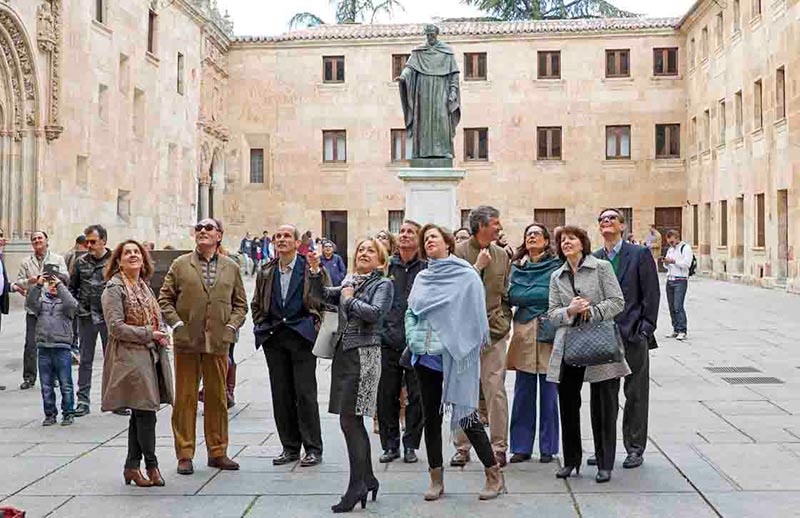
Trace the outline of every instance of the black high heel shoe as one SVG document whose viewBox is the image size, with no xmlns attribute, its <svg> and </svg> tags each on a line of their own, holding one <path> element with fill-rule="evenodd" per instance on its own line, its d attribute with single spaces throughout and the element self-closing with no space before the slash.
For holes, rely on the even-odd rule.
<svg viewBox="0 0 800 518">
<path fill-rule="evenodd" d="M 369 490 L 365 484 L 360 491 L 353 491 L 349 489 L 341 499 L 339 503 L 331 506 L 332 513 L 343 513 L 352 511 L 355 508 L 356 504 L 360 502 L 362 510 L 366 507 L 367 497 Z M 375 488 L 373 495 L 378 491 Z"/>
<path fill-rule="evenodd" d="M 565 479 L 571 476 L 573 470 L 575 471 L 575 475 L 578 476 L 580 468 L 579 466 L 565 466 L 556 472 L 556 477 L 560 479 Z"/>
<path fill-rule="evenodd" d="M 380 486 L 378 479 L 373 477 L 372 481 L 367 482 L 367 493 L 371 492 L 372 496 L 371 500 L 374 502 L 377 498 L 377 496 Z"/>
</svg>

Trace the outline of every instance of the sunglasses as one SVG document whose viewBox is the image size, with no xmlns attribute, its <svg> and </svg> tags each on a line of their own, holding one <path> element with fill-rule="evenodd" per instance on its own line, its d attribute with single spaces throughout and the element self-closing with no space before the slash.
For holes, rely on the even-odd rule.
<svg viewBox="0 0 800 518">
<path fill-rule="evenodd" d="M 614 214 L 610 214 L 612 215 L 605 215 L 598 218 L 598 223 L 602 223 L 606 221 L 611 222 L 618 220 L 618 215 Z"/>
<path fill-rule="evenodd" d="M 542 231 L 540 230 L 531 230 L 526 233 L 526 237 L 540 237 L 544 235 Z"/>
<path fill-rule="evenodd" d="M 212 224 L 209 223 L 209 224 L 202 225 L 204 224 L 198 224 L 194 227 L 196 232 L 200 232 L 202 230 L 209 232 L 216 230 L 218 230 L 216 226 Z"/>
<path fill-rule="evenodd" d="M 90 245 L 96 244 L 99 241 L 96 239 L 86 239 L 86 243 Z"/>
</svg>

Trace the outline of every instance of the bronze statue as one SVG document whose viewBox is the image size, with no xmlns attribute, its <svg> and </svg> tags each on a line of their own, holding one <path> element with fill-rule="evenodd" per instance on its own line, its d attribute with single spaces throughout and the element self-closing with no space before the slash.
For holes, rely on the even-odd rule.
<svg viewBox="0 0 800 518">
<path fill-rule="evenodd" d="M 425 25 L 425 32 L 427 40 L 425 44 L 414 49 L 399 78 L 400 93 L 406 128 L 413 140 L 412 159 L 442 158 L 451 160 L 454 156 L 453 143 L 456 127 L 460 120 L 460 104 L 459 71 L 452 49 L 438 39 L 439 29 L 433 25 Z"/>
</svg>

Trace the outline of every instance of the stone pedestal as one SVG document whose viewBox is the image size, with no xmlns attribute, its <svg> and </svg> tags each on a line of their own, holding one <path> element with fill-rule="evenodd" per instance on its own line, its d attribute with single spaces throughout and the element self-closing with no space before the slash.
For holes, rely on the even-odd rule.
<svg viewBox="0 0 800 518">
<path fill-rule="evenodd" d="M 450 167 L 414 167 L 401 170 L 398 176 L 405 184 L 405 218 L 413 220 L 423 225 L 427 223 L 434 223 L 455 231 L 460 226 L 460 217 L 457 200 L 456 189 L 459 183 L 465 178 L 466 174 L 465 170 L 457 170 Z"/>
</svg>

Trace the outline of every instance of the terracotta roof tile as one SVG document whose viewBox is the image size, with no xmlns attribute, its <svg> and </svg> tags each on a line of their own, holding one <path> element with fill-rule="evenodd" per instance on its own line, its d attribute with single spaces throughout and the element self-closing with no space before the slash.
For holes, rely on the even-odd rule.
<svg viewBox="0 0 800 518">
<path fill-rule="evenodd" d="M 599 18 L 594 19 L 501 22 L 481 21 L 437 22 L 443 36 L 478 35 L 501 35 L 543 33 L 585 32 L 601 32 L 654 29 L 675 29 L 680 18 Z M 240 42 L 274 42 L 320 40 L 371 39 L 422 36 L 424 24 L 342 24 L 340 25 L 327 25 L 288 32 L 274 36 L 240 36 L 234 40 Z"/>
</svg>

